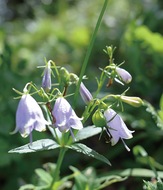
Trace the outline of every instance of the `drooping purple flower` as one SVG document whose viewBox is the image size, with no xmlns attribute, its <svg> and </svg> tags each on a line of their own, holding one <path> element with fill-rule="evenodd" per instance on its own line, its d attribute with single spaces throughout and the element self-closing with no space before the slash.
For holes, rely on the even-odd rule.
<svg viewBox="0 0 163 190">
<path fill-rule="evenodd" d="M 84 102 L 87 104 L 93 99 L 93 96 L 92 95 L 83 83 L 84 82 L 81 82 L 80 87 L 80 94 Z"/>
<path fill-rule="evenodd" d="M 45 68 L 43 77 L 42 82 L 42 87 L 46 92 L 50 91 L 51 87 L 51 64 L 49 60 L 48 63 L 47 63 Z"/>
<path fill-rule="evenodd" d="M 135 131 L 130 131 L 127 127 L 126 125 L 120 116 L 112 109 L 108 108 L 108 109 L 104 111 L 104 115 L 106 119 L 107 125 L 107 130 L 106 130 L 109 136 L 111 136 L 111 143 L 113 147 L 119 140 L 120 138 L 124 144 L 125 147 L 129 152 L 130 150 L 127 146 L 123 140 L 124 139 L 129 139 L 133 137 L 132 134 Z"/>
<path fill-rule="evenodd" d="M 124 69 L 117 67 L 116 66 L 116 71 L 119 77 L 121 78 L 123 82 L 127 83 L 127 84 L 131 82 L 132 78 L 132 77 L 129 72 Z"/>
<path fill-rule="evenodd" d="M 81 121 L 81 118 L 78 117 L 74 111 L 71 106 L 65 98 L 61 97 L 59 97 L 58 99 L 57 97 L 52 113 L 56 121 L 54 124 L 54 126 L 58 128 L 61 132 L 66 132 L 70 130 L 72 133 L 71 128 L 79 130 L 83 128 L 83 125 Z"/>
<path fill-rule="evenodd" d="M 21 98 L 20 103 L 19 101 L 18 107 L 16 113 L 16 127 L 13 133 L 15 133 L 19 131 L 22 137 L 26 138 L 29 134 L 31 138 L 31 135 L 32 131 L 35 130 L 40 132 L 46 130 L 46 125 L 47 125 L 51 124 L 45 120 L 41 109 L 40 107 L 33 97 L 29 94 L 24 94 Z M 31 139 L 30 139 L 31 141 L 33 140 Z"/>
</svg>

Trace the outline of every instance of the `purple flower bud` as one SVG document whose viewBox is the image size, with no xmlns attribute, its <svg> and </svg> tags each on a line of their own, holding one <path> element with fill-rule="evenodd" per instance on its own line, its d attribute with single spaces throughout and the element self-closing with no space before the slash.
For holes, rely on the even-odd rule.
<svg viewBox="0 0 163 190">
<path fill-rule="evenodd" d="M 43 89 L 47 92 L 50 91 L 51 87 L 51 64 L 49 60 L 46 66 L 44 71 L 44 75 L 42 81 L 42 85 Z"/>
<path fill-rule="evenodd" d="M 78 117 L 74 111 L 71 106 L 65 98 L 61 97 L 59 97 L 58 99 L 57 97 L 52 113 L 56 121 L 54 125 L 56 127 L 62 132 L 67 132 L 69 129 L 71 133 L 71 128 L 79 130 L 83 128 L 83 125 L 81 121 L 81 118 Z"/>
<path fill-rule="evenodd" d="M 80 88 L 80 94 L 84 102 L 87 104 L 93 99 L 93 96 L 92 95 L 82 82 L 81 81 Z"/>
<path fill-rule="evenodd" d="M 124 139 L 129 139 L 133 137 L 132 134 L 135 131 L 130 131 L 127 127 L 126 125 L 120 116 L 113 110 L 109 108 L 110 109 L 105 110 L 104 115 L 106 119 L 108 128 L 107 127 L 107 132 L 110 137 L 111 135 L 111 142 L 112 146 L 116 144 L 119 140 L 120 138 L 124 144 L 125 147 L 129 152 L 130 150 L 127 146 L 123 140 Z"/>
<path fill-rule="evenodd" d="M 16 128 L 13 133 L 15 133 L 19 131 L 22 137 L 24 137 L 24 138 L 31 134 L 32 130 L 36 130 L 40 132 L 46 130 L 46 125 L 47 125 L 51 124 L 45 120 L 41 109 L 38 104 L 33 97 L 29 94 L 24 94 L 21 98 L 20 103 L 19 101 L 18 107 L 16 113 Z"/>
<path fill-rule="evenodd" d="M 129 72 L 128 72 L 124 69 L 117 67 L 116 66 L 116 71 L 120 78 L 121 78 L 123 82 L 127 83 L 127 84 L 131 82 L 132 78 L 132 77 Z"/>
</svg>

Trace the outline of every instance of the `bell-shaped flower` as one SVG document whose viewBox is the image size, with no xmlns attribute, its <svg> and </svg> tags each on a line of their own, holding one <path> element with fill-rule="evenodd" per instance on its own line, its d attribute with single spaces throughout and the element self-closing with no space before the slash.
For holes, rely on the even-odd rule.
<svg viewBox="0 0 163 190">
<path fill-rule="evenodd" d="M 127 146 L 123 140 L 124 139 L 129 139 L 133 137 L 132 134 L 135 131 L 130 131 L 127 127 L 126 125 L 120 116 L 112 109 L 108 108 L 108 109 L 104 111 L 104 115 L 106 119 L 107 125 L 107 129 L 106 131 L 111 138 L 111 143 L 113 147 L 119 140 L 120 139 L 121 139 L 125 147 L 129 152 L 130 150 Z"/>
<path fill-rule="evenodd" d="M 117 67 L 116 66 L 116 71 L 118 75 L 121 79 L 123 82 L 127 83 L 127 84 L 131 82 L 132 78 L 132 77 L 129 72 L 124 69 Z"/>
<path fill-rule="evenodd" d="M 92 95 L 83 83 L 84 82 L 81 82 L 80 87 L 80 94 L 84 102 L 87 104 L 93 99 L 93 96 Z"/>
<path fill-rule="evenodd" d="M 79 130 L 83 128 L 83 125 L 81 121 L 81 118 L 78 117 L 75 112 L 72 108 L 70 104 L 68 102 L 64 97 L 60 97 L 58 98 L 57 98 L 53 109 L 52 112 L 53 118 L 54 116 L 55 120 L 54 126 L 58 128 L 60 132 L 66 132 L 70 130 L 70 131 L 72 135 L 72 131 L 71 128 Z"/>
<path fill-rule="evenodd" d="M 51 64 L 49 60 L 45 68 L 43 77 L 42 82 L 42 88 L 47 92 L 51 90 Z"/>
<path fill-rule="evenodd" d="M 33 97 L 29 94 L 24 94 L 21 98 L 20 103 L 19 101 L 18 107 L 16 113 L 16 127 L 13 133 L 15 133 L 19 131 L 22 137 L 26 138 L 29 134 L 31 139 L 31 134 L 33 130 L 39 131 L 40 132 L 46 130 L 46 125 L 49 125 L 50 123 L 44 119 L 44 117 L 42 111 L 40 107 Z M 29 140 L 32 142 L 32 139 Z"/>
</svg>

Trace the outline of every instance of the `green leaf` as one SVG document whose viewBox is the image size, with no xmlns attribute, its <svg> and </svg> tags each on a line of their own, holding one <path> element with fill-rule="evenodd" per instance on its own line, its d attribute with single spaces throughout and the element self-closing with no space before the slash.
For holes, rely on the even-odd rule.
<svg viewBox="0 0 163 190">
<path fill-rule="evenodd" d="M 111 171 L 107 174 L 105 174 L 105 176 L 108 175 L 117 175 L 126 177 L 126 176 L 141 177 L 151 177 L 149 178 L 155 177 L 155 172 L 154 174 L 153 170 L 142 168 L 132 168 L 134 169 L 129 168 L 128 169 L 122 170 L 117 170 Z M 163 171 L 157 171 L 158 177 L 163 179 Z"/>
<path fill-rule="evenodd" d="M 67 146 L 67 147 L 78 152 L 82 153 L 86 155 L 94 158 L 108 164 L 108 165 L 112 165 L 111 164 L 107 158 L 102 155 L 101 155 L 92 149 L 81 143 L 75 143 L 77 144 L 73 144 L 69 146 Z"/>
<path fill-rule="evenodd" d="M 163 110 L 163 93 L 160 99 L 160 109 Z"/>
<path fill-rule="evenodd" d="M 53 179 L 51 175 L 47 172 L 44 170 L 40 168 L 39 168 L 35 170 L 36 174 L 38 175 L 41 180 L 42 181 L 46 183 L 44 184 L 50 185 Z"/>
<path fill-rule="evenodd" d="M 27 184 L 22 186 L 18 189 L 21 190 L 36 190 L 36 186 L 35 186 L 32 184 Z"/>
<path fill-rule="evenodd" d="M 70 169 L 74 172 L 75 184 L 76 189 L 81 190 L 86 189 L 86 187 L 88 183 L 88 179 L 85 175 L 81 174 L 83 173 L 81 172 L 76 168 L 72 166 L 70 166 Z"/>
<path fill-rule="evenodd" d="M 160 112 L 158 113 L 155 109 L 149 102 L 145 101 L 143 102 L 146 104 L 143 104 L 147 107 L 146 111 L 150 113 L 155 121 L 158 127 L 162 129 L 163 129 L 163 122 L 161 117 L 159 116 Z M 162 110 L 161 111 L 162 113 Z"/>
<path fill-rule="evenodd" d="M 42 140 L 38 140 L 36 141 L 31 144 L 30 143 L 20 147 L 18 147 L 9 151 L 9 153 L 30 153 L 39 151 L 48 150 L 55 149 L 61 146 L 54 141 L 50 139 L 40 139 Z"/>
<path fill-rule="evenodd" d="M 76 168 L 72 166 L 70 166 L 70 168 L 73 172 L 73 175 L 75 179 L 75 184 L 74 182 L 73 190 L 94 190 L 96 177 L 96 173 L 94 168 L 93 167 L 89 167 L 87 168 L 83 171 L 81 171 Z"/>
<path fill-rule="evenodd" d="M 109 175 L 111 176 L 107 176 L 99 178 L 96 180 L 97 185 L 95 189 L 95 190 L 99 190 L 104 188 L 114 183 L 123 181 L 127 179 L 126 177 L 122 177 L 117 175 Z"/>
<path fill-rule="evenodd" d="M 76 141 L 78 141 L 89 138 L 90 137 L 94 136 L 100 133 L 101 133 L 102 128 L 100 127 L 96 127 L 93 125 L 94 126 L 89 126 L 82 129 L 78 131 L 78 134 L 77 132 L 75 139 L 76 137 Z"/>
</svg>

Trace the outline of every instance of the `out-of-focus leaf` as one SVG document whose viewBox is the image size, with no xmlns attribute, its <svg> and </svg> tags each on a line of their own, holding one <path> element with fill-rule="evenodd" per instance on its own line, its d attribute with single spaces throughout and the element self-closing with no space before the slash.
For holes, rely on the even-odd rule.
<svg viewBox="0 0 163 190">
<path fill-rule="evenodd" d="M 107 174 L 105 174 L 105 176 L 108 175 L 117 175 L 125 177 L 127 176 L 140 177 L 147 177 L 151 178 L 155 177 L 155 173 L 151 170 L 143 168 L 132 168 L 134 169 L 128 168 L 130 169 L 120 170 L 116 170 L 112 171 Z M 158 177 L 163 179 L 163 171 L 157 171 Z"/>
<path fill-rule="evenodd" d="M 54 141 L 50 139 L 40 139 L 42 140 L 38 140 L 34 142 L 31 145 L 30 143 L 20 147 L 10 150 L 9 153 L 30 153 L 39 151 L 48 150 L 55 149 L 60 147 L 61 146 Z"/>
<path fill-rule="evenodd" d="M 160 99 L 160 109 L 163 110 L 163 93 Z"/>
<path fill-rule="evenodd" d="M 76 168 L 72 166 L 70 168 L 74 173 L 75 183 L 75 187 L 73 187 L 79 190 L 87 189 L 86 188 L 88 182 L 88 178 L 84 175 L 81 173 L 83 172 L 81 172 Z"/>
<path fill-rule="evenodd" d="M 127 179 L 127 177 L 122 177 L 118 175 L 109 175 L 111 176 L 107 176 L 99 178 L 95 181 L 97 181 L 96 184 L 97 182 L 97 187 L 94 189 L 97 190 L 103 189 L 103 188 L 108 186 L 114 183 L 123 181 Z"/>
<path fill-rule="evenodd" d="M 78 131 L 78 134 L 77 132 L 75 139 L 76 137 L 76 141 L 78 141 L 89 138 L 90 137 L 94 136 L 100 133 L 102 129 L 100 127 L 96 127 L 93 125 L 94 126 L 89 126 L 82 129 Z"/>
<path fill-rule="evenodd" d="M 155 121 L 158 127 L 161 127 L 159 128 L 163 129 L 163 121 L 160 117 L 156 110 L 155 109 L 149 102 L 145 101 L 144 102 L 146 107 L 147 107 L 146 111 L 150 113 Z"/>
<path fill-rule="evenodd" d="M 163 190 L 163 182 L 162 184 L 161 180 L 157 180 L 159 181 L 154 181 L 152 182 L 148 181 L 144 181 L 146 189 L 149 190 Z"/>
<path fill-rule="evenodd" d="M 44 170 L 40 168 L 39 168 L 35 170 L 36 174 L 38 175 L 41 180 L 42 181 L 46 183 L 44 184 L 50 185 L 53 179 L 51 175 L 47 172 Z"/>
<path fill-rule="evenodd" d="M 36 190 L 36 186 L 35 186 L 32 184 L 26 184 L 28 185 L 24 185 L 19 188 L 19 190 Z"/>
<path fill-rule="evenodd" d="M 94 158 L 108 164 L 109 165 L 111 165 L 110 161 L 105 157 L 102 155 L 101 155 L 92 149 L 81 143 L 75 143 L 77 144 L 73 144 L 69 146 L 67 146 L 67 147 L 78 152 L 82 153 L 86 155 Z"/>
</svg>

